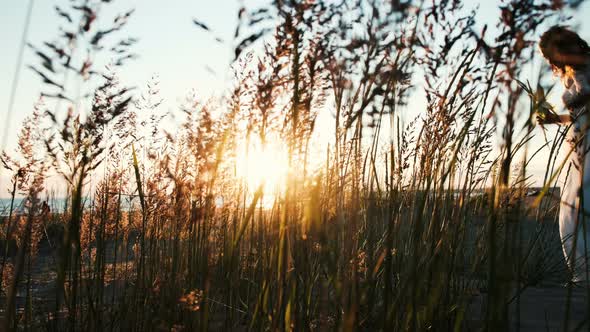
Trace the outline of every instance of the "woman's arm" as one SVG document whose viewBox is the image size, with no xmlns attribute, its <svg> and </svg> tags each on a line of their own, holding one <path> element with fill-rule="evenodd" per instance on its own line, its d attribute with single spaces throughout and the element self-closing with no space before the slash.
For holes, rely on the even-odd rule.
<svg viewBox="0 0 590 332">
<path fill-rule="evenodd" d="M 568 114 L 560 114 L 559 116 L 558 114 L 559 120 L 558 124 L 565 125 L 569 125 L 567 124 L 571 123 L 571 116 Z"/>
<path fill-rule="evenodd" d="M 570 109 L 576 109 L 585 106 L 590 100 L 590 92 L 586 92 L 574 96 L 564 101 L 565 106 Z"/>
<path fill-rule="evenodd" d="M 568 125 L 571 121 L 571 116 L 568 114 L 559 114 L 559 115 L 552 113 L 550 113 L 544 117 L 540 117 L 538 114 L 536 118 L 537 119 L 537 123 L 541 125 L 553 124 L 564 125 Z"/>
</svg>

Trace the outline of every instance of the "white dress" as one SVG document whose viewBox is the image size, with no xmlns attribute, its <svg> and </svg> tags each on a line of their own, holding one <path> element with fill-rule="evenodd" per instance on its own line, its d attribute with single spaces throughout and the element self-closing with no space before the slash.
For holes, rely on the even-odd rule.
<svg viewBox="0 0 590 332">
<path fill-rule="evenodd" d="M 567 176 L 560 204 L 559 227 L 563 251 L 567 263 L 573 274 L 574 281 L 580 281 L 587 280 L 586 267 L 590 259 L 590 255 L 585 255 L 590 252 L 590 138 L 586 137 L 590 134 L 590 118 L 587 105 L 573 109 L 569 108 L 573 123 L 567 133 L 567 153 L 574 149 L 567 160 L 562 174 Z M 567 105 L 576 98 L 581 95 L 590 93 L 590 67 L 583 70 L 573 71 L 562 80 L 566 89 L 562 97 L 563 101 Z"/>
</svg>

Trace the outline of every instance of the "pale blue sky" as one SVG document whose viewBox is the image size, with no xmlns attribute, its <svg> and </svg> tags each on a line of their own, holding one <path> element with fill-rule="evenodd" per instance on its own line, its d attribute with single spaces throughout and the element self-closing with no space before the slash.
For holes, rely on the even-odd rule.
<svg viewBox="0 0 590 332">
<path fill-rule="evenodd" d="M 196 18 L 206 23 L 221 37 L 231 42 L 236 24 L 237 12 L 240 4 L 239 0 L 171 0 L 167 1 L 147 0 L 119 0 L 115 6 L 121 11 L 131 8 L 137 9 L 125 31 L 125 35 L 139 38 L 139 43 L 132 49 L 141 57 L 127 65 L 121 75 L 121 79 L 129 85 L 143 87 L 153 74 L 159 74 L 162 95 L 166 100 L 165 109 L 174 109 L 178 102 L 191 89 L 195 89 L 202 97 L 223 93 L 228 75 L 228 66 L 233 56 L 233 45 L 221 45 L 215 42 L 212 36 L 195 27 L 191 19 Z M 31 51 L 26 50 L 11 123 L 5 125 L 6 110 L 28 3 L 31 0 L 6 0 L 0 13 L 0 41 L 3 45 L 0 57 L 0 130 L 8 130 L 8 151 L 14 147 L 16 134 L 24 117 L 31 113 L 33 105 L 39 94 L 41 86 L 38 76 L 23 66 L 37 62 Z M 37 45 L 52 38 L 58 31 L 58 21 L 53 6 L 65 0 L 35 0 L 28 41 Z M 498 6 L 501 1 L 481 0 L 466 1 L 467 8 L 479 5 L 478 24 L 488 23 L 491 29 L 490 35 L 494 35 L 494 28 L 499 16 Z M 574 17 L 582 23 L 580 32 L 583 38 L 590 40 L 590 24 L 585 23 L 581 18 L 588 17 L 589 7 L 586 3 Z M 8 182 L 4 172 L 0 172 L 0 197 L 6 196 L 4 190 Z M 416 111 L 423 110 L 421 98 L 417 98 L 416 105 L 409 105 L 409 109 Z M 205 69 L 205 64 L 215 70 L 218 75 L 213 75 Z M 245 0 L 246 6 L 262 0 Z"/>
<path fill-rule="evenodd" d="M 221 37 L 230 42 L 233 37 L 239 4 L 237 0 L 219 0 L 213 1 L 195 0 L 172 0 L 168 1 L 146 0 L 131 0 L 127 1 L 115 1 L 115 5 L 111 6 L 114 12 L 122 12 L 132 8 L 136 10 L 120 38 L 127 36 L 139 38 L 139 42 L 133 47 L 133 52 L 141 55 L 137 60 L 128 62 L 119 76 L 127 85 L 143 88 L 148 80 L 155 74 L 159 75 L 161 92 L 166 101 L 164 108 L 173 109 L 190 90 L 194 89 L 205 98 L 213 93 L 220 94 L 224 86 L 224 81 L 228 76 L 228 66 L 233 56 L 232 45 L 224 46 L 214 42 L 212 36 L 195 27 L 191 20 L 196 17 L 205 22 Z M 28 4 L 30 0 L 10 0 L 3 4 L 3 9 L 0 13 L 0 41 L 3 45 L 0 57 L 0 130 L 8 130 L 7 150 L 12 151 L 16 144 L 16 135 L 24 118 L 32 112 L 33 105 L 38 98 L 42 86 L 38 77 L 25 65 L 38 63 L 38 59 L 27 49 L 24 57 L 11 122 L 5 125 L 6 113 L 20 43 Z M 39 46 L 43 41 L 51 41 L 58 32 L 58 19 L 53 6 L 59 3 L 68 3 L 62 0 L 35 0 L 27 41 Z M 2 170 L 0 174 L 0 197 L 6 196 L 5 189 L 8 183 L 7 173 Z M 215 76 L 205 69 L 205 64 L 219 73 Z"/>
<path fill-rule="evenodd" d="M 160 76 L 164 95 L 181 97 L 189 88 L 196 88 L 204 94 L 209 94 L 221 85 L 223 77 L 217 78 L 204 69 L 205 64 L 222 73 L 231 59 L 231 47 L 224 47 L 214 42 L 211 36 L 196 28 L 192 22 L 192 17 L 198 17 L 205 21 L 223 37 L 230 40 L 233 34 L 238 7 L 237 0 L 196 1 L 185 0 L 157 1 L 153 0 L 115 1 L 116 5 L 121 11 L 131 8 L 137 9 L 124 32 L 125 35 L 136 37 L 141 41 L 132 49 L 135 53 L 140 54 L 140 58 L 129 63 L 122 74 L 122 79 L 132 86 L 142 86 L 155 72 Z M 12 0 L 3 6 L 3 10 L 0 14 L 0 40 L 3 45 L 3 50 L 0 54 L 0 102 L 1 108 L 0 117 L 3 121 L 7 104 L 24 23 L 28 0 Z M 65 1 L 35 0 L 28 41 L 38 45 L 43 41 L 50 40 L 58 33 L 57 17 L 53 8 L 57 4 Z M 22 72 L 16 100 L 15 115 L 8 130 L 14 130 L 29 111 L 40 90 L 40 82 L 34 73 L 25 68 Z M 24 59 L 24 65 L 38 62 L 28 49 Z"/>
</svg>

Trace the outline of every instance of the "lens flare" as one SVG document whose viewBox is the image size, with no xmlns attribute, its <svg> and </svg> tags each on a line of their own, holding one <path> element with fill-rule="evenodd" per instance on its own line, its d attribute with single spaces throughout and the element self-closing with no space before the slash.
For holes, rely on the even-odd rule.
<svg viewBox="0 0 590 332">
<path fill-rule="evenodd" d="M 249 191 L 253 193 L 262 185 L 264 194 L 262 203 L 265 208 L 271 208 L 277 197 L 279 197 L 286 180 L 288 172 L 288 160 L 286 150 L 279 145 L 273 144 L 268 144 L 264 147 L 259 144 L 252 144 L 248 147 L 244 146 L 238 150 L 237 163 L 237 172 L 240 177 L 247 185 Z"/>
</svg>

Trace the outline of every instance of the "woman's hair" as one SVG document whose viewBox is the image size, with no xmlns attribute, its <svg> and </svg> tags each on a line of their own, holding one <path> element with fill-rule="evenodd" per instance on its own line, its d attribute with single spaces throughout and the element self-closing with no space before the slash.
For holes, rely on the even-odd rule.
<svg viewBox="0 0 590 332">
<path fill-rule="evenodd" d="M 587 42 L 582 39 L 578 34 L 564 27 L 558 26 L 553 26 L 542 35 L 539 44 L 542 55 L 546 58 L 553 68 L 565 73 L 565 67 L 569 66 L 576 68 L 587 63 L 590 58 L 590 48 Z"/>
</svg>

